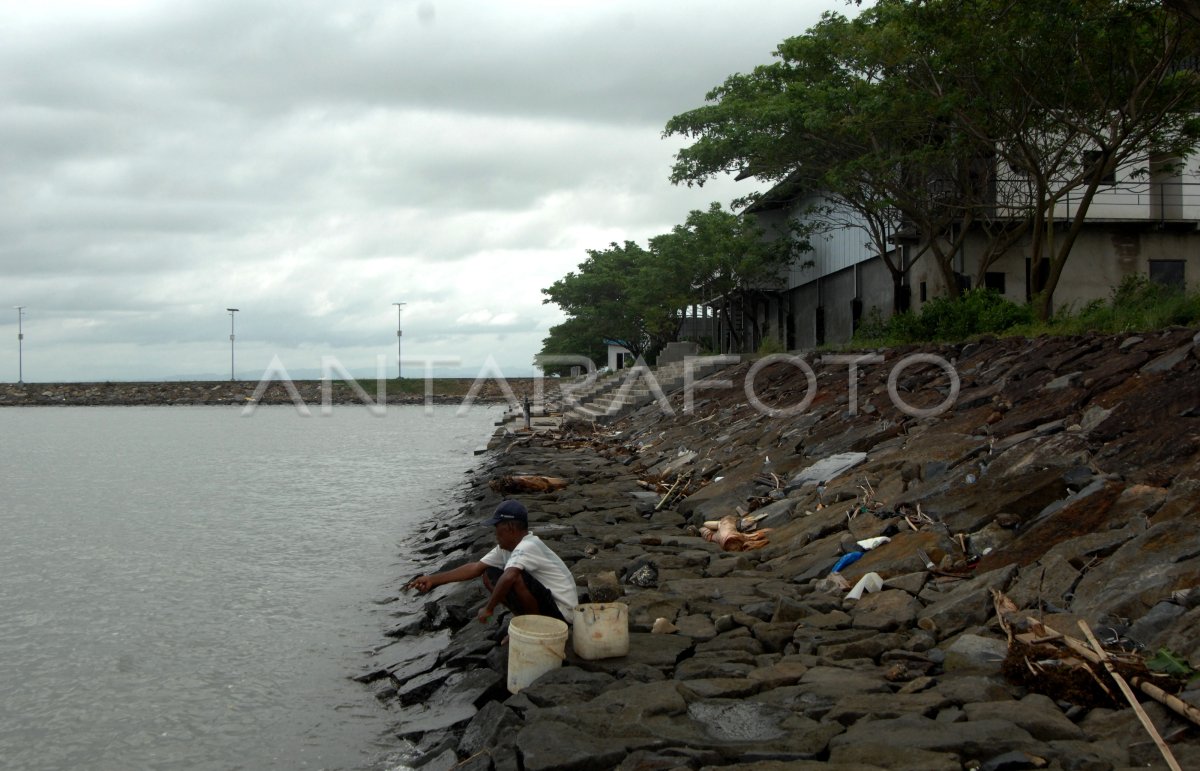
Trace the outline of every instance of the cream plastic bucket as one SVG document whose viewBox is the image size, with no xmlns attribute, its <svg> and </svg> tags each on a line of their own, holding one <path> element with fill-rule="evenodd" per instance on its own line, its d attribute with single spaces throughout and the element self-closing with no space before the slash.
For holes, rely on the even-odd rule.
<svg viewBox="0 0 1200 771">
<path fill-rule="evenodd" d="M 543 674 L 559 667 L 565 658 L 565 647 L 568 634 L 568 624 L 558 619 L 536 615 L 523 615 L 512 618 L 508 629 L 509 647 L 507 689 L 514 694 L 526 687 Z"/>
<path fill-rule="evenodd" d="M 573 649 L 581 659 L 591 660 L 626 656 L 629 650 L 628 607 L 625 603 L 585 603 L 575 607 L 573 619 Z"/>
</svg>

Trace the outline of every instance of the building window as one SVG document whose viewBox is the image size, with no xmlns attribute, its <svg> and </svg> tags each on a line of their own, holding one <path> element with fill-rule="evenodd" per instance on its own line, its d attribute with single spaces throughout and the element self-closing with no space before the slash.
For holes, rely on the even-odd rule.
<svg viewBox="0 0 1200 771">
<path fill-rule="evenodd" d="M 1090 176 L 1094 169 L 1101 161 L 1103 154 L 1101 151 L 1091 150 L 1083 152 L 1084 169 L 1083 170 L 1086 175 Z M 1115 185 L 1117 180 L 1115 166 L 1110 159 L 1108 165 L 1104 170 L 1103 176 L 1099 182 L 1103 185 Z"/>
<path fill-rule="evenodd" d="M 985 272 L 984 279 L 984 285 L 986 289 L 993 290 L 1002 295 L 1006 293 L 1006 274 L 1003 272 Z"/>
<path fill-rule="evenodd" d="M 1185 273 L 1185 260 L 1149 260 L 1149 276 L 1151 281 L 1161 285 L 1181 290 L 1186 290 Z"/>
<path fill-rule="evenodd" d="M 920 301 L 923 303 L 927 301 L 927 283 L 923 281 L 919 283 L 919 291 Z"/>
</svg>

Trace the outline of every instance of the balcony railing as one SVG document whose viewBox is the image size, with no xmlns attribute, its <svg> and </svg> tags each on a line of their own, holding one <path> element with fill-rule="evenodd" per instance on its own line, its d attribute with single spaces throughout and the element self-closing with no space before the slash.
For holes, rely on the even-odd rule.
<svg viewBox="0 0 1200 771">
<path fill-rule="evenodd" d="M 1085 218 L 1098 221 L 1109 220 L 1155 222 L 1200 222 L 1200 182 L 1190 182 L 1178 179 L 1162 180 L 1126 180 L 1104 185 L 1098 189 L 1090 204 Z M 1028 210 L 1031 200 L 1027 182 L 1019 179 L 997 181 L 995 217 L 1021 216 Z M 1057 203 L 1054 212 L 1056 218 L 1069 218 L 1074 216 L 1083 197 L 1083 190 L 1072 190 Z"/>
</svg>

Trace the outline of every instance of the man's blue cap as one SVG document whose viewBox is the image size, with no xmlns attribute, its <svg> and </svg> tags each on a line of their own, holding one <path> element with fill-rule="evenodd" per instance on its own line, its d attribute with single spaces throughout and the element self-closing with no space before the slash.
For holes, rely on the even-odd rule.
<svg viewBox="0 0 1200 771">
<path fill-rule="evenodd" d="M 494 511 L 492 517 L 483 523 L 485 525 L 494 526 L 507 521 L 515 521 L 528 525 L 528 513 L 526 508 L 519 501 L 513 500 L 505 500 Z"/>
</svg>

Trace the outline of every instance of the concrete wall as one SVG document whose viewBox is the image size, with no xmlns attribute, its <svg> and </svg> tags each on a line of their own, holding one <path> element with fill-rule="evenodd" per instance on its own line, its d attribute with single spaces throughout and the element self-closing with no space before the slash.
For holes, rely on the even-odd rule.
<svg viewBox="0 0 1200 771">
<path fill-rule="evenodd" d="M 1072 305 L 1080 306 L 1092 300 L 1108 298 L 1113 288 L 1131 274 L 1149 275 L 1151 260 L 1178 260 L 1184 262 L 1184 277 L 1189 291 L 1200 291 L 1200 231 L 1193 229 L 1149 229 L 1112 223 L 1090 227 L 1078 239 L 1065 266 L 1054 296 L 1056 309 Z M 1026 302 L 1026 261 L 1031 251 L 1027 242 L 1011 249 L 988 269 L 992 272 L 1005 273 L 1005 296 L 1014 302 Z M 974 243 L 968 252 L 967 273 L 974 278 L 978 263 L 979 243 Z"/>
<path fill-rule="evenodd" d="M 877 257 L 859 264 L 859 295 L 862 302 L 862 314 L 865 319 L 874 307 L 884 319 L 890 317 L 893 306 L 893 285 L 891 273 L 884 261 Z"/>
</svg>

